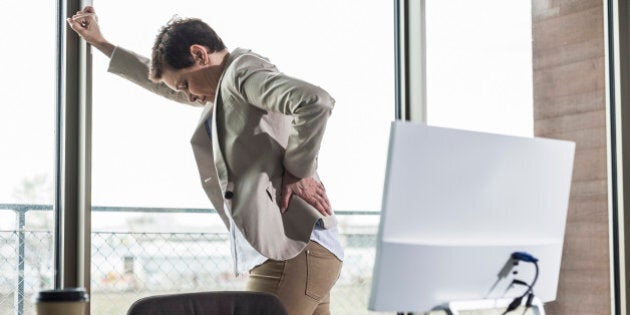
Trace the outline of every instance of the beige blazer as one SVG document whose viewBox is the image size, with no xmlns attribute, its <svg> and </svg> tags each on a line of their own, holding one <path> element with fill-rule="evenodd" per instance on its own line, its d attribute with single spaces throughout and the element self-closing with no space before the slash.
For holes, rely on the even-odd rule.
<svg viewBox="0 0 630 315">
<path fill-rule="evenodd" d="M 282 260 L 293 258 L 306 247 L 315 224 L 321 218 L 325 229 L 337 224 L 334 216 L 323 217 L 316 209 L 294 194 L 285 215 L 280 213 L 279 206 L 281 184 L 284 168 L 299 178 L 314 176 L 317 180 L 317 157 L 327 120 L 334 105 L 334 99 L 322 89 L 306 82 L 285 75 L 266 59 L 246 49 L 236 49 L 230 54 L 220 81 L 214 104 L 208 103 L 204 108 L 191 141 L 200 176 L 202 186 L 224 223 L 229 229 L 229 215 L 250 244 L 263 255 L 271 259 Z M 118 47 L 113 52 L 108 70 L 162 96 L 183 103 L 200 106 L 189 102 L 184 94 L 173 91 L 163 84 L 156 84 L 148 79 L 149 59 Z M 206 121 L 211 122 L 208 131 Z"/>
</svg>

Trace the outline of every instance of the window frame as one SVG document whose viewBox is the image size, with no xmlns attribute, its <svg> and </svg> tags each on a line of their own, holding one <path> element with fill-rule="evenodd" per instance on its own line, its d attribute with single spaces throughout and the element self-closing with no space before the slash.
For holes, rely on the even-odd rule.
<svg viewBox="0 0 630 315">
<path fill-rule="evenodd" d="M 90 231 L 91 131 L 91 56 L 90 47 L 68 28 L 65 20 L 86 5 L 91 5 L 91 1 L 75 0 L 57 0 L 57 39 L 56 60 L 57 66 L 55 130 L 55 179 L 53 211 L 55 224 L 54 231 L 54 289 L 76 287 L 84 287 L 89 293 L 90 277 L 89 267 L 90 251 Z"/>
</svg>

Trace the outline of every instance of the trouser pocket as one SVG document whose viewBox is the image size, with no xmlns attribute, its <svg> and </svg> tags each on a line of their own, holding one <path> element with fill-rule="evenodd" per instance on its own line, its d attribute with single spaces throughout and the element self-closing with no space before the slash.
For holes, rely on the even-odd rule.
<svg viewBox="0 0 630 315">
<path fill-rule="evenodd" d="M 339 277 L 342 265 L 341 261 L 329 251 L 317 243 L 311 242 L 307 248 L 306 253 L 307 276 L 306 295 L 319 302 L 324 297 L 328 294 Z"/>
</svg>

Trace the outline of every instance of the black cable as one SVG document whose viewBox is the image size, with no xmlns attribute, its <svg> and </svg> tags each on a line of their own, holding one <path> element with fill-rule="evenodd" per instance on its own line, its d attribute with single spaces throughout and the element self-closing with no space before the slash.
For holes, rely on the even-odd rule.
<svg viewBox="0 0 630 315">
<path fill-rule="evenodd" d="M 530 292 L 528 295 L 525 305 L 525 309 L 524 310 L 523 315 L 525 315 L 525 314 L 529 308 L 531 308 L 534 296 L 533 292 Z"/>
<path fill-rule="evenodd" d="M 536 270 L 534 279 L 530 287 L 530 291 L 533 293 L 533 288 L 535 284 L 537 281 L 539 274 L 539 267 L 537 263 L 538 262 L 534 262 L 535 268 Z"/>
<path fill-rule="evenodd" d="M 526 313 L 529 308 L 531 308 L 534 296 L 533 289 L 534 286 L 538 278 L 539 272 L 539 267 L 536 261 L 534 263 L 536 270 L 535 276 L 533 280 L 531 285 L 529 287 L 528 293 L 526 292 L 528 294 L 527 299 L 525 305 L 525 311 L 524 309 L 523 315 Z"/>
<path fill-rule="evenodd" d="M 526 291 L 520 296 L 516 297 L 508 306 L 506 310 L 503 314 L 504 315 L 514 310 L 519 307 L 524 297 L 528 296 L 526 303 L 526 307 L 525 312 L 530 307 L 534 296 L 533 292 L 533 288 L 538 279 L 539 273 L 539 267 L 536 260 L 529 261 L 534 264 L 535 268 L 535 274 L 534 278 L 531 283 L 528 287 Z"/>
<path fill-rule="evenodd" d="M 518 296 L 520 297 L 515 298 L 508 306 L 506 310 L 502 315 L 504 315 L 514 310 L 519 307 L 522 301 L 522 296 Z"/>
</svg>

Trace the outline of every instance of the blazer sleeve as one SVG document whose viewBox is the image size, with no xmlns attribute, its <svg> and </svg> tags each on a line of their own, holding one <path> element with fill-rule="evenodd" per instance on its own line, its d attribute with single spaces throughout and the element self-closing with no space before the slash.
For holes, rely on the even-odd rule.
<svg viewBox="0 0 630 315">
<path fill-rule="evenodd" d="M 313 176 L 317 168 L 317 158 L 327 122 L 335 103 L 334 99 L 323 89 L 307 82 L 288 76 L 280 72 L 271 64 L 260 65 L 256 67 L 249 67 L 236 72 L 235 84 L 243 98 L 249 103 L 264 110 L 277 112 L 292 116 L 292 130 L 289 136 L 283 163 L 285 168 L 296 177 L 305 178 Z"/>
<path fill-rule="evenodd" d="M 204 106 L 196 102 L 189 102 L 186 94 L 172 90 L 163 83 L 156 83 L 150 80 L 149 75 L 150 59 L 120 47 L 116 47 L 113 52 L 110 61 L 108 71 L 132 82 L 152 92 L 172 100 L 182 103 L 194 106 Z"/>
</svg>

